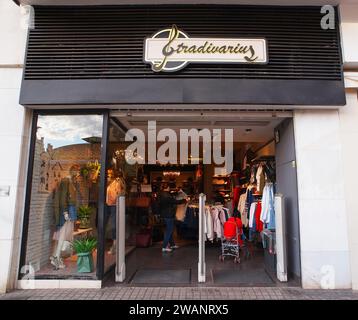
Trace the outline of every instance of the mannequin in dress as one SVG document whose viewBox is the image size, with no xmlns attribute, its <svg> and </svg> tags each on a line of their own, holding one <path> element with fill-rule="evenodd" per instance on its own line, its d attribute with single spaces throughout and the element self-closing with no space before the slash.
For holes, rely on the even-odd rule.
<svg viewBox="0 0 358 320">
<path fill-rule="evenodd" d="M 54 210 L 57 230 L 54 234 L 53 239 L 56 241 L 53 254 L 50 258 L 50 261 L 56 270 L 66 268 L 61 257 L 61 252 L 65 241 L 73 241 L 74 222 L 77 220 L 77 200 L 76 181 L 79 175 L 79 166 L 72 166 L 69 171 L 69 175 L 61 180 L 55 192 L 54 203 Z"/>
</svg>

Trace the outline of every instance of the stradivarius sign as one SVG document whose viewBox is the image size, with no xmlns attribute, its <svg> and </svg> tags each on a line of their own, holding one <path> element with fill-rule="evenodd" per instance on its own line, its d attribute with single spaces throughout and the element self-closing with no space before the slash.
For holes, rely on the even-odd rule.
<svg viewBox="0 0 358 320">
<path fill-rule="evenodd" d="M 262 38 L 191 38 L 185 33 L 177 28 L 174 24 L 170 29 L 161 30 L 151 37 L 145 39 L 144 54 L 144 61 L 151 64 L 154 72 L 168 72 L 180 70 L 190 63 L 239 63 L 264 64 L 268 62 L 266 39 Z"/>
</svg>

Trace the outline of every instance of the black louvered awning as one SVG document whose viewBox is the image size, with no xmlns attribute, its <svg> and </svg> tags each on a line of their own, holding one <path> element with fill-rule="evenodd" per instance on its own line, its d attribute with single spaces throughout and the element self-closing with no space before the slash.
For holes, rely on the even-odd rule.
<svg viewBox="0 0 358 320">
<path fill-rule="evenodd" d="M 130 6 L 52 7 L 35 7 L 35 27 L 29 34 L 21 100 L 22 104 L 81 103 L 206 103 L 336 105 L 345 105 L 338 21 L 334 30 L 323 30 L 320 23 L 322 16 L 318 7 L 237 6 L 227 5 L 165 5 L 147 6 Z M 154 73 L 149 65 L 143 62 L 143 42 L 145 38 L 174 23 L 192 37 L 254 37 L 267 38 L 269 63 L 265 65 L 249 64 L 190 64 L 183 70 L 173 73 Z"/>
</svg>

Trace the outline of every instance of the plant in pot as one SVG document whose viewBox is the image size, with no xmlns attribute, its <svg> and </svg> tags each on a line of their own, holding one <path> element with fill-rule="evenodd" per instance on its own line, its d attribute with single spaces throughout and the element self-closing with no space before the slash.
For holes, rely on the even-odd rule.
<svg viewBox="0 0 358 320">
<path fill-rule="evenodd" d="M 82 273 L 89 273 L 93 271 L 93 254 L 92 256 L 93 251 L 97 246 L 97 239 L 95 238 L 83 238 L 85 239 L 81 239 L 73 241 L 72 246 L 77 255 L 77 272 Z"/>
<path fill-rule="evenodd" d="M 82 206 L 78 208 L 78 218 L 80 221 L 79 229 L 85 229 L 90 228 L 90 219 L 92 212 L 92 208 L 88 206 Z"/>
</svg>

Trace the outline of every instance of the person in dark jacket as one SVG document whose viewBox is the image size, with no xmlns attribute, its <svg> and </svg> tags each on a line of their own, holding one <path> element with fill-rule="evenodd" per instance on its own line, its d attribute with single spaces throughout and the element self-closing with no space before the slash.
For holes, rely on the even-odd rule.
<svg viewBox="0 0 358 320">
<path fill-rule="evenodd" d="M 160 213 L 161 216 L 164 220 L 166 225 L 165 230 L 163 243 L 162 250 L 164 252 L 170 252 L 174 249 L 179 248 L 175 244 L 173 237 L 174 226 L 174 222 L 176 211 L 176 205 L 181 204 L 186 202 L 186 199 L 180 200 L 176 200 L 169 192 L 169 185 L 164 185 L 159 197 Z"/>
</svg>

